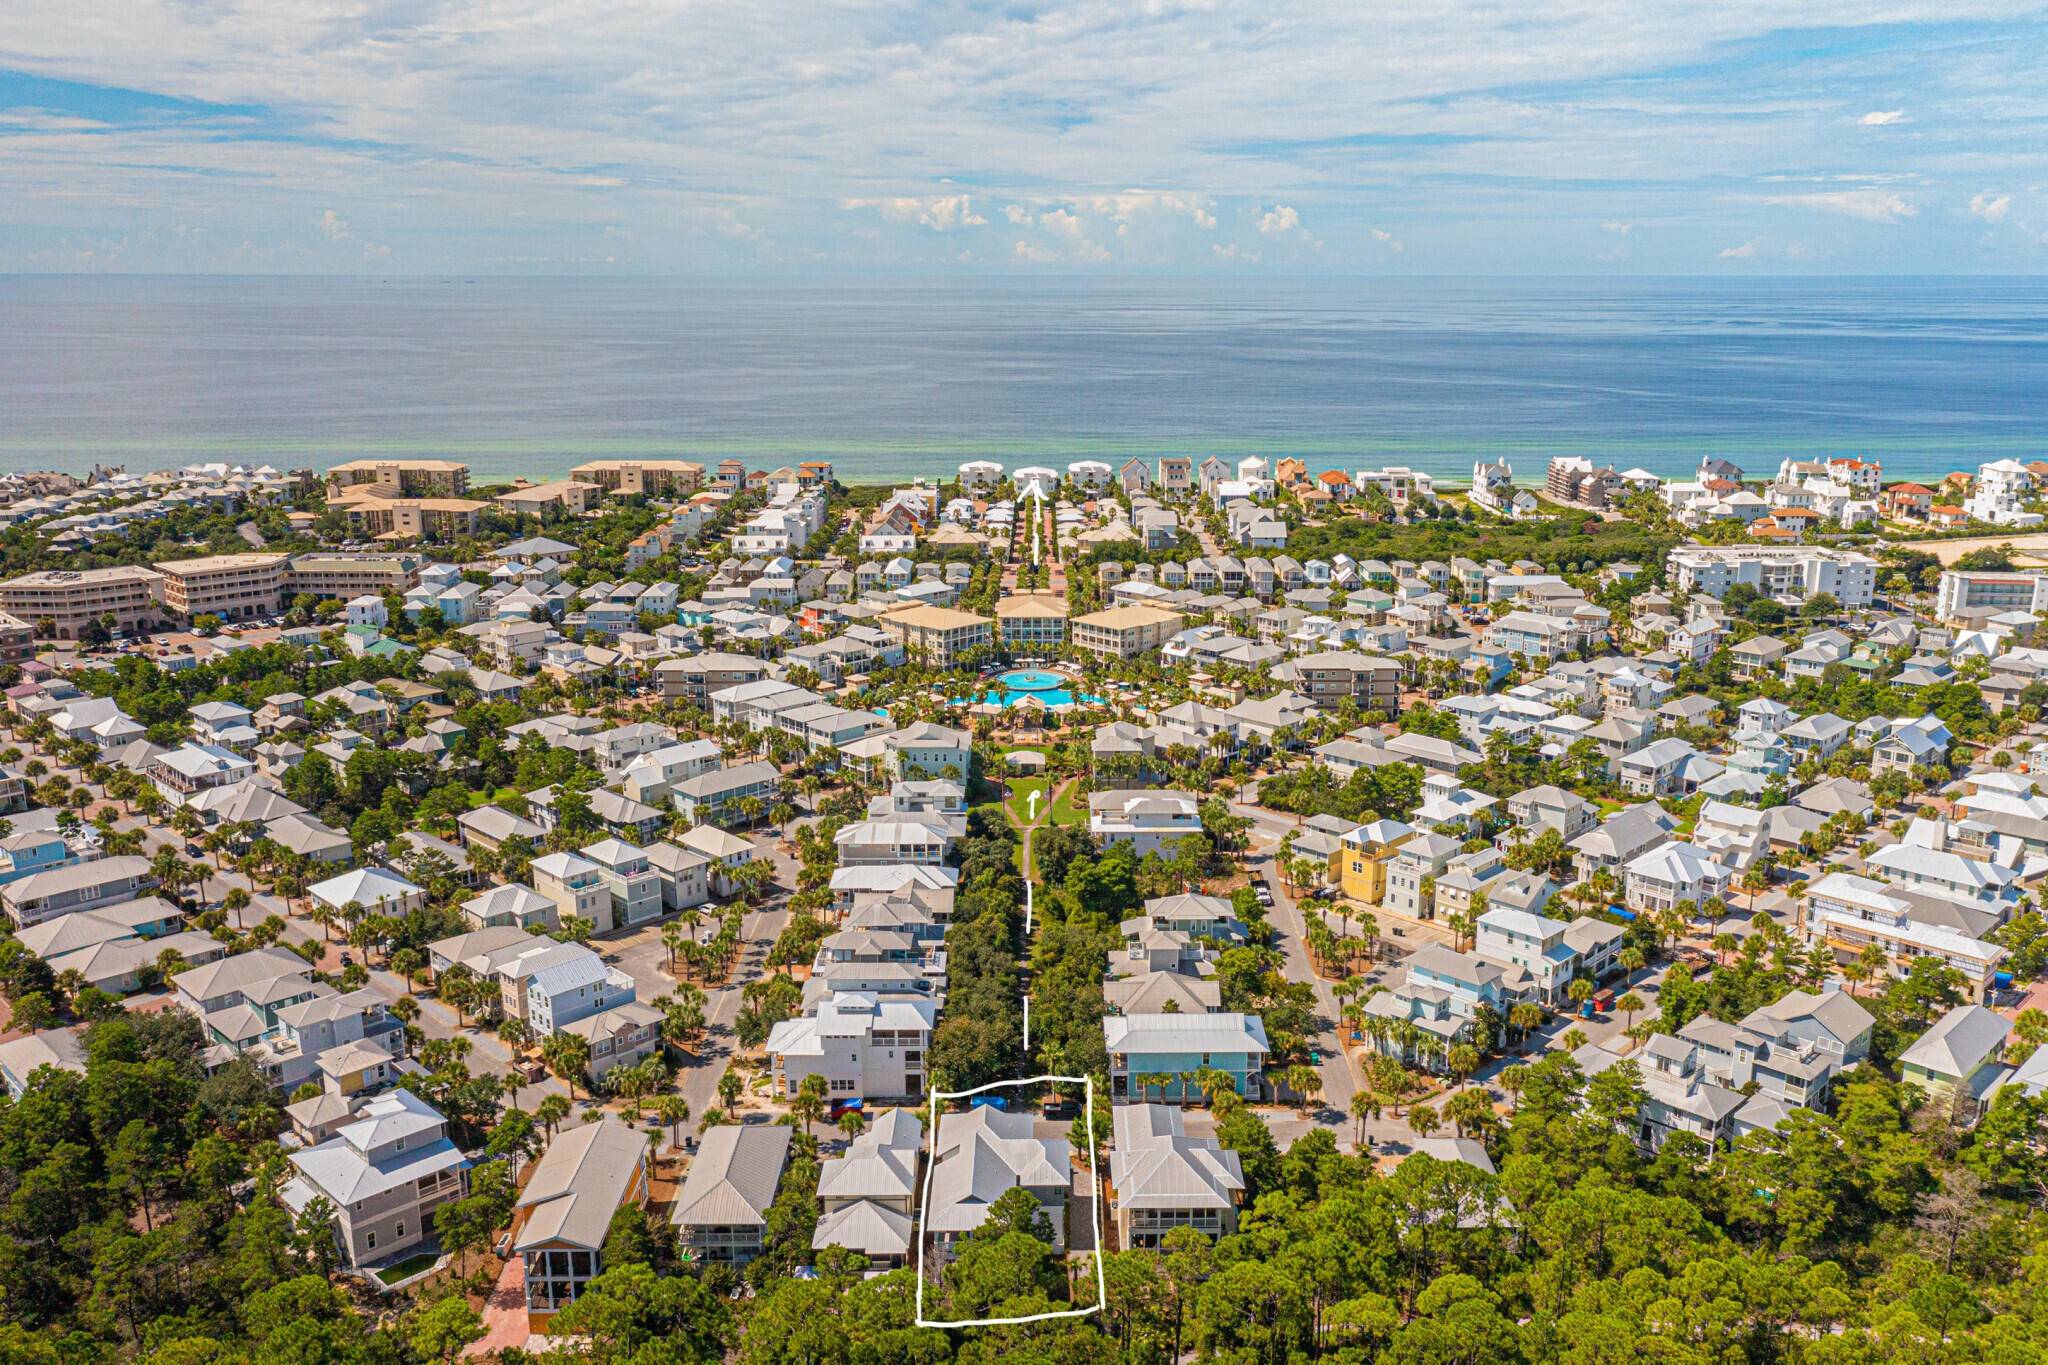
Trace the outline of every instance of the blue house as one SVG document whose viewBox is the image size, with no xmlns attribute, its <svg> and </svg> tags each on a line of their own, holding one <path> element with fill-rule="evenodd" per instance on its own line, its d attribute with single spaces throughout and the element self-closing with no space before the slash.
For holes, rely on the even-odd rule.
<svg viewBox="0 0 2048 1365">
<path fill-rule="evenodd" d="M 1103 1020 L 1110 1065 L 1112 1094 L 1117 1097 L 1189 1100 L 1202 1096 L 1193 1073 L 1211 1069 L 1228 1074 L 1239 1095 L 1256 1096 L 1256 1079 L 1270 1050 L 1264 1024 L 1258 1016 L 1236 1013 L 1176 1014 L 1113 1015 Z M 1159 1075 L 1173 1078 L 1164 1084 L 1145 1080 Z"/>
<path fill-rule="evenodd" d="M 64 838 L 52 829 L 17 832 L 0 840 L 0 885 L 37 872 L 73 863 L 79 860 Z"/>
</svg>

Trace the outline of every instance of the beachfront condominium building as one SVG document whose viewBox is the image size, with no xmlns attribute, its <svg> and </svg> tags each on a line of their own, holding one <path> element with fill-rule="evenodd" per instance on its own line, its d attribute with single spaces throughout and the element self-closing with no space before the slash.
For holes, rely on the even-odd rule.
<svg viewBox="0 0 2048 1365">
<path fill-rule="evenodd" d="M 289 560 L 285 584 L 290 595 L 309 594 L 319 598 L 346 601 L 364 595 L 402 594 L 418 584 L 419 559 L 412 554 L 307 554 Z"/>
<path fill-rule="evenodd" d="M 342 504 L 353 537 L 366 538 L 448 540 L 477 533 L 480 513 L 490 504 L 463 498 L 368 498 Z"/>
<path fill-rule="evenodd" d="M 565 479 L 536 484 L 522 484 L 495 498 L 495 502 L 509 512 L 544 517 L 556 508 L 566 515 L 579 515 L 594 508 L 602 496 L 603 490 L 595 485 L 572 479 Z"/>
<path fill-rule="evenodd" d="M 162 576 L 163 606 L 186 620 L 202 615 L 213 615 L 230 622 L 276 614 L 283 609 L 287 558 L 283 553 L 251 552 L 160 562 L 154 566 Z"/>
<path fill-rule="evenodd" d="M 1546 494 L 1552 501 L 1599 509 L 1629 492 L 1629 486 L 1611 467 L 1597 466 L 1583 457 L 1560 456 L 1552 459 L 1546 473 Z"/>
<path fill-rule="evenodd" d="M 1766 596 L 1802 600 L 1823 593 L 1833 596 L 1844 608 L 1868 607 L 1875 593 L 1877 563 L 1872 557 L 1853 551 L 1798 545 L 1755 545 L 1709 546 L 1686 544 L 1673 548 L 1666 561 L 1674 586 L 1681 591 L 1720 597 L 1737 584 L 1747 584 Z"/>
<path fill-rule="evenodd" d="M 1184 621 L 1178 612 L 1139 604 L 1111 608 L 1075 618 L 1070 624 L 1071 640 L 1077 649 L 1106 658 L 1125 659 L 1157 654 L 1167 641 L 1183 627 Z"/>
<path fill-rule="evenodd" d="M 76 641 L 91 623 L 110 621 L 112 630 L 149 630 L 164 622 L 168 615 L 162 603 L 163 575 L 152 569 L 136 565 L 82 570 L 58 569 L 36 571 L 0 584 L 0 609 L 30 624 L 43 637 Z"/>
<path fill-rule="evenodd" d="M 989 620 L 971 613 L 945 607 L 922 605 L 891 612 L 879 618 L 878 624 L 895 634 L 909 653 L 927 663 L 942 668 L 949 667 L 968 650 L 993 645 L 992 624 Z"/>
<path fill-rule="evenodd" d="M 1941 574 L 1937 593 L 1936 614 L 1941 620 L 1954 621 L 1970 615 L 2015 612 L 2048 616 L 2048 573 L 2017 571 L 1964 571 L 1951 569 Z"/>
<path fill-rule="evenodd" d="M 458 462 L 433 459 L 401 460 L 364 459 L 336 465 L 328 471 L 327 482 L 331 493 L 346 489 L 384 498 L 458 498 L 468 492 L 469 471 L 467 466 Z"/>
<path fill-rule="evenodd" d="M 598 460 L 579 465 L 570 471 L 571 479 L 596 485 L 608 492 L 622 496 L 681 497 L 697 492 L 704 484 L 704 467 L 696 462 L 667 460 Z"/>
</svg>

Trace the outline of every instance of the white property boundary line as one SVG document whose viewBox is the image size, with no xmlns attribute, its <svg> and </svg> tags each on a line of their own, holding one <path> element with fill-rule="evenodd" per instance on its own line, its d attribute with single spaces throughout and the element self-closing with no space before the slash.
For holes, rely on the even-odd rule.
<svg viewBox="0 0 2048 1365">
<path fill-rule="evenodd" d="M 1088 1145 L 1088 1166 L 1091 1182 L 1091 1201 L 1097 1302 L 1090 1307 L 1022 1316 L 956 1320 L 931 1320 L 924 1317 L 926 1220 L 936 1160 L 936 1141 L 939 1129 L 941 1100 L 962 1099 L 1002 1088 L 1051 1084 L 1078 1084 L 1084 1086 L 1084 1114 L 1091 1139 L 1094 1096 L 1091 1077 L 1043 1075 L 1035 1077 L 1001 1081 L 958 1092 L 932 1091 L 929 1098 L 930 1117 L 926 1171 L 915 1229 L 917 1243 L 916 1268 L 915 1326 L 946 1328 L 984 1327 L 1086 1317 L 1100 1312 L 1106 1300 L 1106 1274 L 1103 1247 L 1101 1189 L 1093 1140 Z"/>
</svg>

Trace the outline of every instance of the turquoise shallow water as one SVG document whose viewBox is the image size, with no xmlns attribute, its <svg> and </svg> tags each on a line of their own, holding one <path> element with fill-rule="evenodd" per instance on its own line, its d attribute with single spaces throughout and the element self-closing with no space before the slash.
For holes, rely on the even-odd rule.
<svg viewBox="0 0 2048 1365">
<path fill-rule="evenodd" d="M 1103 698 L 1090 694 L 1077 694 L 1066 685 L 1067 679 L 1062 675 L 1048 671 L 1027 669 L 1005 672 L 992 679 L 995 685 L 983 691 L 978 698 L 979 702 L 1007 707 L 1015 706 L 1029 698 L 1049 707 L 1066 705 L 1078 700 L 1090 704 L 1102 704 Z M 970 699 L 953 698 L 952 705 L 966 705 Z"/>
<path fill-rule="evenodd" d="M 1476 458 L 1506 456 L 1533 482 L 1552 453 L 1581 454 L 1671 475 L 1720 454 L 1761 477 L 1785 457 L 1845 452 L 1879 456 L 1892 477 L 1925 477 L 1999 457 L 2048 451 L 2048 282 L 2040 278 L 1933 280 L 1183 280 L 723 283 L 677 280 L 499 280 L 0 276 L 0 460 L 10 466 L 86 470 L 100 460 L 142 469 L 219 458 L 317 467 L 366 454 L 441 455 L 470 461 L 481 480 L 554 475 L 593 455 L 739 456 L 755 463 L 824 455 L 852 482 L 948 473 L 969 457 L 1059 465 L 1082 456 L 1300 454 L 1314 464 L 1402 463 L 1462 483 Z"/>
</svg>

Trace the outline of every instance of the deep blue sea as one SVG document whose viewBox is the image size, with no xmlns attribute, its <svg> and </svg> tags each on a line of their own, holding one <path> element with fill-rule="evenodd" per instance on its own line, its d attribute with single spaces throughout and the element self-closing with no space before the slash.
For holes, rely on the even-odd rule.
<svg viewBox="0 0 2048 1365">
<path fill-rule="evenodd" d="M 1998 457 L 2048 454 L 2048 279 L 1590 280 L 1161 279 L 726 283 L 692 280 L 123 277 L 0 277 L 0 465 L 81 471 L 100 461 L 141 469 L 212 458 L 314 467 L 373 453 L 464 458 L 481 478 L 554 475 L 593 455 L 831 459 L 850 482 L 946 472 L 968 457 L 1032 463 L 1165 452 L 1301 455 L 1315 467 L 1401 462 L 1462 483 L 1476 457 L 1509 458 L 1528 482 L 1559 452 L 1674 475 L 1714 453 L 1761 477 L 1785 457 L 1851 453 L 1882 458 L 1888 477 L 1926 477 Z"/>
</svg>

